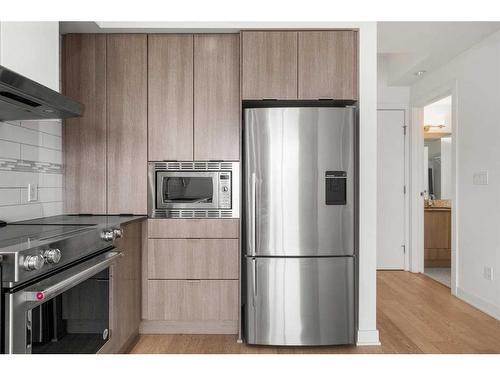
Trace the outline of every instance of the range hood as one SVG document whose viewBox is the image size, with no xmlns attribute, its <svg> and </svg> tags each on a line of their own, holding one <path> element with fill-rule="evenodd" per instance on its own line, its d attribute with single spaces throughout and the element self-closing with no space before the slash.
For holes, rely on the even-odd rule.
<svg viewBox="0 0 500 375">
<path fill-rule="evenodd" d="M 53 90 L 4 67 L 0 65 L 0 119 L 5 121 L 12 120 L 60 119 L 82 116 L 83 105 Z"/>
</svg>

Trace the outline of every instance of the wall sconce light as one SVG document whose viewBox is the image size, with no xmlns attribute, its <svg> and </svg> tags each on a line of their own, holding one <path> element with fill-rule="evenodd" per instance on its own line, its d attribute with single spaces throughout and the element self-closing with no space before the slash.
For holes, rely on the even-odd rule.
<svg viewBox="0 0 500 375">
<path fill-rule="evenodd" d="M 436 128 L 441 129 L 445 127 L 445 125 L 444 124 L 441 124 L 437 125 L 424 125 L 424 132 L 429 132 L 432 128 Z"/>
</svg>

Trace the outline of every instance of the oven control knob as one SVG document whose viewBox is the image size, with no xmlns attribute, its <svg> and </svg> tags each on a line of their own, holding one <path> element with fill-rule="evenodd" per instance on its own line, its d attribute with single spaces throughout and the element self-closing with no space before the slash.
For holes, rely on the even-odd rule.
<svg viewBox="0 0 500 375">
<path fill-rule="evenodd" d="M 43 267 L 44 263 L 45 263 L 44 258 L 41 254 L 37 255 L 26 256 L 24 260 L 24 268 L 26 271 L 39 270 Z"/>
<path fill-rule="evenodd" d="M 115 235 L 114 230 L 104 230 L 101 234 L 101 239 L 103 239 L 105 241 L 112 241 L 115 239 Z"/>
<path fill-rule="evenodd" d="M 114 234 L 114 238 L 117 239 L 122 238 L 123 236 L 123 229 L 119 228 L 120 229 L 115 229 L 113 230 Z"/>
<path fill-rule="evenodd" d="M 223 192 L 227 192 L 228 191 L 228 187 L 226 186 L 225 186 L 222 188 Z"/>
<path fill-rule="evenodd" d="M 46 264 L 58 264 L 61 258 L 61 251 L 58 249 L 48 249 L 50 250 L 46 250 L 43 255 Z"/>
</svg>

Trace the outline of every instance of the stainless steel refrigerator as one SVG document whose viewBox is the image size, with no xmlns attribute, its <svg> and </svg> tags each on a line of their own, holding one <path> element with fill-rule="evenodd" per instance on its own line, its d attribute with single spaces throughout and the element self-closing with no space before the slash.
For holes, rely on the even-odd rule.
<svg viewBox="0 0 500 375">
<path fill-rule="evenodd" d="M 355 306 L 356 204 L 356 114 L 354 107 L 287 107 L 283 108 L 247 108 L 244 112 L 244 154 L 245 232 L 243 245 L 246 280 L 244 288 L 244 335 L 246 343 L 266 345 L 329 345 L 355 343 Z"/>
</svg>

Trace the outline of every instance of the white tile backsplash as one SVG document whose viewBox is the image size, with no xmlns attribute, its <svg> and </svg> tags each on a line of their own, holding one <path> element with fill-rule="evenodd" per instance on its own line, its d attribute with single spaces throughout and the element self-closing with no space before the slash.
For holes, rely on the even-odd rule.
<svg viewBox="0 0 500 375">
<path fill-rule="evenodd" d="M 19 159 L 20 157 L 20 144 L 18 143 L 1 140 L 0 141 L 0 158 L 4 158 Z"/>
<path fill-rule="evenodd" d="M 61 121 L 55 120 L 40 120 L 36 121 L 21 121 L 19 126 L 26 128 L 38 131 L 39 132 L 50 134 L 61 137 L 62 135 L 62 125 Z"/>
<path fill-rule="evenodd" d="M 56 150 L 40 147 L 21 144 L 21 159 L 26 160 L 45 162 L 58 164 L 62 164 L 62 151 Z"/>
<path fill-rule="evenodd" d="M 62 146 L 62 126 L 60 121 L 11 121 L 7 122 L 0 122 L 0 219 L 9 222 L 34 218 L 63 214 L 63 175 L 62 165 L 63 161 Z M 27 202 L 27 184 L 38 184 L 38 200 L 34 202 Z M 46 173 L 39 170 L 39 166 L 45 166 Z"/>
<path fill-rule="evenodd" d="M 41 145 L 41 134 L 40 132 L 7 123 L 0 122 L 0 139 L 23 144 L 36 145 Z"/>
<path fill-rule="evenodd" d="M 12 205 L 16 205 L 20 204 L 20 189 L 14 188 L 10 189 L 0 189 L 0 206 Z"/>
</svg>

